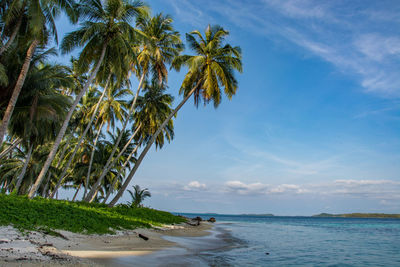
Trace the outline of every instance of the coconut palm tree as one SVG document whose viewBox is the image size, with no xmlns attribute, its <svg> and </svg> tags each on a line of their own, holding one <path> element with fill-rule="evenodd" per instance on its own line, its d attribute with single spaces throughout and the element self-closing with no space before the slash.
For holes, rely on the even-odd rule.
<svg viewBox="0 0 400 267">
<path fill-rule="evenodd" d="M 67 77 L 66 69 L 60 65 L 41 64 L 37 66 L 34 65 L 28 73 L 22 92 L 16 104 L 13 117 L 11 119 L 9 127 L 10 133 L 22 139 L 22 144 L 25 148 L 27 152 L 25 163 L 17 179 L 15 191 L 18 191 L 34 148 L 54 139 L 54 133 L 60 125 L 70 103 L 68 97 L 61 94 L 57 89 L 63 86 L 69 86 L 71 82 Z"/>
<path fill-rule="evenodd" d="M 104 97 L 111 79 L 111 72 L 108 77 L 101 96 L 100 97 L 98 101 L 94 107 L 94 111 L 92 111 L 92 116 L 91 114 L 90 119 L 86 126 L 85 130 L 83 132 L 80 136 L 78 141 L 65 167 L 59 178 L 54 190 L 50 196 L 52 199 L 60 186 L 62 182 L 65 177 L 70 166 L 75 157 L 76 154 L 81 146 L 82 143 L 87 133 L 88 133 L 97 114 L 97 112 Z M 81 188 L 79 187 L 78 191 Z"/>
<path fill-rule="evenodd" d="M 135 107 L 137 99 L 145 78 L 148 74 L 150 68 L 153 75 L 153 77 L 158 80 L 160 84 L 167 80 L 168 73 L 166 64 L 170 64 L 175 57 L 183 50 L 183 45 L 178 32 L 174 30 L 172 24 L 173 20 L 168 16 L 164 16 L 160 14 L 154 17 L 150 17 L 147 15 L 138 17 L 137 22 L 138 29 L 135 31 L 140 34 L 142 42 L 137 50 L 140 50 L 135 67 L 138 76 L 140 76 L 139 83 L 135 96 L 132 102 L 131 107 L 122 128 L 123 132 L 126 128 Z M 90 202 L 97 187 L 93 187 L 86 200 Z M 116 147 L 111 155 L 105 171 L 107 172 L 107 167 L 111 162 L 113 156 L 114 156 Z M 99 181 L 96 183 L 99 187 L 104 176 L 100 176 Z M 116 145 L 118 146 L 120 140 L 117 140 Z"/>
<path fill-rule="evenodd" d="M 9 6 L 9 10 L 7 13 L 6 24 L 11 24 L 17 15 L 17 21 L 18 21 L 14 31 L 10 36 L 9 41 L 13 41 L 24 18 L 26 21 L 26 32 L 25 41 L 30 45 L 27 49 L 25 58 L 8 104 L 3 116 L 2 122 L 0 126 L 0 144 L 2 143 L 16 103 L 26 78 L 32 59 L 37 47 L 40 45 L 45 46 L 49 39 L 49 35 L 52 35 L 57 42 L 57 33 L 55 23 L 56 16 L 59 15 L 61 10 L 66 10 L 72 22 L 75 22 L 76 15 L 74 15 L 73 0 L 49 0 L 45 1 L 35 0 L 14 0 Z M 3 48 L 4 52 L 8 45 L 7 43 Z"/>
<path fill-rule="evenodd" d="M 133 192 L 130 190 L 127 191 L 130 193 L 132 201 L 127 203 L 132 207 L 134 207 L 136 208 L 140 207 L 145 198 L 150 197 L 151 197 L 151 194 L 148 188 L 141 189 L 139 185 L 134 185 L 136 186 L 132 186 L 134 190 L 134 192 Z"/>
<path fill-rule="evenodd" d="M 96 182 L 92 187 L 96 186 L 96 190 L 94 195 L 96 196 L 102 185 L 105 189 L 105 193 L 110 187 L 110 183 L 118 176 L 118 172 L 122 172 L 121 166 L 133 149 L 134 144 L 132 144 L 132 136 L 130 132 L 125 130 L 122 134 L 119 129 L 117 129 L 118 135 L 116 136 L 122 136 L 122 140 L 118 147 L 118 151 L 120 151 L 116 157 L 114 158 L 112 166 L 108 165 L 107 171 L 104 171 L 104 169 L 107 164 L 103 167 L 100 175 L 101 179 L 97 178 Z M 117 137 L 109 133 L 111 141 L 110 142 L 106 141 L 105 142 L 108 148 L 112 148 L 116 142 L 118 137 Z M 102 181 L 100 185 L 97 184 L 100 179 Z M 94 198 L 90 200 L 94 202 Z M 116 172 L 116 175 L 111 174 Z"/>
<path fill-rule="evenodd" d="M 156 132 L 152 136 L 150 140 L 138 158 L 134 167 L 130 172 L 123 185 L 109 205 L 110 206 L 115 205 L 129 184 L 151 146 L 169 121 L 187 101 L 194 94 L 194 101 L 197 106 L 202 99 L 205 104 L 213 100 L 214 107 L 218 107 L 221 100 L 222 88 L 229 100 L 236 92 L 238 85 L 237 81 L 234 75 L 235 70 L 242 72 L 241 51 L 239 47 L 233 47 L 228 44 L 224 44 L 224 38 L 230 33 L 219 26 L 209 26 L 206 28 L 204 37 L 198 30 L 185 35 L 190 48 L 197 54 L 195 55 L 186 55 L 177 57 L 173 62 L 173 66 L 178 70 L 184 65 L 188 67 L 188 71 L 184 79 L 179 92 L 185 96 L 182 101 L 165 120 Z"/>
<path fill-rule="evenodd" d="M 111 74 L 104 87 L 103 93 L 95 107 L 92 113 L 91 118 L 85 130 L 79 139 L 73 154 L 72 155 L 59 179 L 55 189 L 49 198 L 53 198 L 56 192 L 61 184 L 72 161 L 84 137 L 88 131 L 90 126 L 94 119 L 97 114 L 99 110 L 98 119 L 107 124 L 107 131 L 109 131 L 110 126 L 114 129 L 116 120 L 122 121 L 124 116 L 126 112 L 125 110 L 128 105 L 126 100 L 123 99 L 127 96 L 131 94 L 130 90 L 126 89 L 115 88 L 114 86 L 110 85 L 111 81 Z M 88 173 L 90 173 L 90 167 Z"/>
<path fill-rule="evenodd" d="M 64 135 L 67 128 L 73 112 L 82 97 L 94 79 L 102 63 L 108 49 L 116 50 L 123 54 L 131 54 L 130 41 L 134 34 L 134 30 L 129 23 L 136 15 L 148 13 L 147 8 L 142 2 L 125 0 L 110 0 L 106 1 L 96 0 L 82 0 L 79 6 L 78 11 L 82 18 L 89 19 L 81 24 L 81 28 L 66 35 L 62 43 L 61 48 L 64 53 L 69 52 L 76 47 L 84 47 L 78 59 L 78 66 L 85 72 L 92 63 L 95 66 L 81 92 L 77 95 L 73 104 L 55 141 L 52 149 L 40 173 L 30 191 L 28 196 L 32 199 L 43 180 L 56 154 L 59 145 Z"/>
</svg>

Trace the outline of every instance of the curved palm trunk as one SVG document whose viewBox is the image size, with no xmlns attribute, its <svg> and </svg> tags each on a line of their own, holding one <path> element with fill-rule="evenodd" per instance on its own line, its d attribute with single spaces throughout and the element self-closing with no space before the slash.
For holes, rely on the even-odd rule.
<svg viewBox="0 0 400 267">
<path fill-rule="evenodd" d="M 126 150 L 129 146 L 133 139 L 139 131 L 141 127 L 141 123 L 136 130 L 132 135 L 128 141 L 118 155 L 113 159 L 112 160 L 113 153 L 112 153 L 107 162 L 100 176 L 92 188 L 87 197 L 86 201 L 92 202 L 93 201 L 95 197 L 94 190 L 98 190 L 103 180 L 107 174 L 111 169 L 116 162 Z M 115 154 L 116 149 L 112 151 L 114 152 Z M 91 192 L 94 195 L 90 195 Z M 120 135 L 122 136 L 122 132 Z"/>
<path fill-rule="evenodd" d="M 80 189 L 82 184 L 80 184 L 75 193 L 73 197 L 72 201 L 75 201 L 77 195 Z"/>
<path fill-rule="evenodd" d="M 55 187 L 55 188 L 50 196 L 51 200 L 61 185 L 72 162 L 83 140 L 90 128 L 95 118 L 101 102 L 103 100 L 111 78 L 111 73 L 110 73 L 107 79 L 107 81 L 102 93 L 102 94 L 97 103 L 94 111 L 88 124 L 84 131 L 80 137 L 76 146 L 65 167 Z"/>
<path fill-rule="evenodd" d="M 16 184 L 14 190 L 15 193 L 18 194 L 19 189 L 22 182 L 23 178 L 24 177 L 29 163 L 32 155 L 33 148 L 33 144 L 32 143 L 29 147 L 27 155 L 22 169 L 20 174 L 18 175 Z"/>
<path fill-rule="evenodd" d="M 85 182 L 85 187 L 83 199 L 84 199 L 87 193 L 87 190 L 89 186 L 90 177 L 93 160 L 96 147 L 97 143 L 103 127 L 104 126 L 104 122 L 103 120 L 100 126 L 99 130 L 96 136 L 93 146 L 90 159 L 88 170 Z"/>
<path fill-rule="evenodd" d="M 103 44 L 102 51 L 99 60 L 96 65 L 95 68 L 91 74 L 85 85 L 81 91 L 76 97 L 67 115 L 55 141 L 51 151 L 49 154 L 47 159 L 40 173 L 30 191 L 28 195 L 29 198 L 33 198 L 38 188 L 42 182 L 57 152 L 57 150 L 66 131 L 70 120 L 74 111 L 80 100 L 94 79 L 104 59 L 107 46 L 107 42 Z"/>
<path fill-rule="evenodd" d="M 115 186 L 120 177 L 122 173 L 123 172 L 118 172 L 118 174 L 116 178 L 114 180 L 112 185 L 107 193 L 105 198 L 104 199 L 102 203 L 105 204 L 108 199 L 113 192 L 113 188 L 115 188 Z M 139 147 L 140 147 L 141 143 L 140 142 L 130 154 L 122 167 L 122 169 L 125 169 L 127 165 L 132 157 L 136 152 Z"/>
<path fill-rule="evenodd" d="M 106 164 L 106 168 L 110 163 L 117 149 L 122 137 L 122 134 L 125 130 L 129 121 L 129 119 L 132 114 L 134 110 L 139 93 L 144 81 L 145 73 L 143 72 L 139 82 L 138 88 L 131 106 L 127 117 L 124 123 L 116 142 Z M 94 198 L 95 192 L 100 185 L 104 177 L 101 177 L 104 175 L 101 175 L 94 185 L 97 187 L 93 187 L 86 197 L 84 201 L 92 202 Z"/>
<path fill-rule="evenodd" d="M 28 72 L 32 58 L 36 49 L 39 44 L 39 40 L 35 39 L 30 46 L 27 51 L 27 53 L 15 86 L 10 100 L 4 114 L 0 128 L 0 146 L 3 142 L 3 139 L 6 133 L 10 119 L 14 109 L 16 103 L 22 88 Z"/>
<path fill-rule="evenodd" d="M 158 129 L 141 153 L 134 166 L 134 167 L 126 179 L 121 188 L 113 199 L 109 204 L 108 206 L 113 207 L 122 196 L 132 179 L 140 165 L 147 153 L 157 137 L 172 118 L 180 109 L 187 101 L 198 87 L 200 85 L 200 81 L 189 93 L 182 101 L 171 113 Z"/>
<path fill-rule="evenodd" d="M 60 159 L 57 163 L 56 168 L 57 170 L 61 163 L 62 158 L 63 159 L 69 144 L 72 137 L 72 135 L 69 135 L 67 138 L 66 143 L 62 150 L 59 159 Z M 45 184 L 42 192 L 42 196 L 46 198 L 49 196 L 49 192 L 47 192 L 47 190 L 49 186 L 51 178 L 52 173 L 53 172 L 49 171 L 47 176 Z"/>
<path fill-rule="evenodd" d="M 14 29 L 10 37 L 4 46 L 0 47 L 0 56 L 8 49 L 13 42 L 15 38 L 16 37 L 22 23 L 22 16 L 20 16 Z"/>
<path fill-rule="evenodd" d="M 18 138 L 16 139 L 15 139 L 11 145 L 6 149 L 2 152 L 0 154 L 0 159 L 4 157 L 5 156 L 7 156 L 8 152 L 12 151 L 14 148 L 22 142 L 22 139 Z"/>
</svg>

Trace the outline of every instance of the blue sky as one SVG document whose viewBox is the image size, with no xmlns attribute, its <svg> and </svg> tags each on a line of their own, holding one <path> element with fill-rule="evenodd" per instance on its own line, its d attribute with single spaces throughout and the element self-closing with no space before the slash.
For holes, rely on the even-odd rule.
<svg viewBox="0 0 400 267">
<path fill-rule="evenodd" d="M 241 46 L 243 53 L 244 74 L 238 75 L 239 87 L 237 95 L 229 102 L 226 98 L 217 110 L 211 106 L 195 108 L 192 102 L 187 103 L 178 114 L 175 124 L 175 140 L 160 151 L 151 150 L 132 182 L 149 188 L 153 195 L 145 204 L 158 209 L 182 212 L 255 213 L 273 213 L 279 215 L 308 215 L 323 212 L 339 213 L 348 212 L 400 212 L 400 16 L 400 4 L 396 1 L 365 1 L 251 0 L 239 1 L 217 0 L 165 0 L 148 1 L 154 13 L 161 12 L 171 14 L 175 21 L 175 27 L 183 34 L 195 29 L 204 30 L 208 23 L 221 25 L 230 31 L 229 43 Z M 175 106 L 181 98 L 177 93 L 185 71 L 170 74 L 169 92 L 176 96 Z M 60 35 L 72 28 L 64 23 L 59 29 Z"/>
</svg>

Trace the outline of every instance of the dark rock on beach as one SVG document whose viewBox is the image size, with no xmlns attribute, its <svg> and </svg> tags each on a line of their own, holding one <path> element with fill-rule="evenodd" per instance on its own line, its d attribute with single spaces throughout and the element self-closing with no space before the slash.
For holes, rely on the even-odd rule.
<svg viewBox="0 0 400 267">
<path fill-rule="evenodd" d="M 199 221 L 199 222 L 204 220 L 200 217 L 198 216 L 194 218 L 191 220 L 198 221 Z"/>
<path fill-rule="evenodd" d="M 216 221 L 217 220 L 213 217 L 209 218 L 208 222 L 210 222 L 215 223 Z"/>
</svg>

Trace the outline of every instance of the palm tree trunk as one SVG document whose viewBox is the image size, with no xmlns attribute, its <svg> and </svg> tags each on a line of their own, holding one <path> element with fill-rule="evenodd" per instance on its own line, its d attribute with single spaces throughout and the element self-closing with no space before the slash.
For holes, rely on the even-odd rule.
<svg viewBox="0 0 400 267">
<path fill-rule="evenodd" d="M 16 146 L 22 142 L 22 139 L 18 138 L 16 138 L 10 146 L 2 152 L 0 154 L 0 159 L 7 155 L 7 153 L 13 150 Z"/>
<path fill-rule="evenodd" d="M 82 184 L 80 184 L 75 193 L 73 197 L 72 201 L 75 201 L 77 195 L 80 189 Z"/>
<path fill-rule="evenodd" d="M 42 192 L 42 197 L 43 197 L 47 198 L 49 195 L 47 191 L 48 187 L 49 187 L 52 173 L 50 170 L 47 175 L 46 181 Z"/>
<path fill-rule="evenodd" d="M 132 179 L 140 165 L 147 153 L 157 137 L 172 118 L 180 109 L 187 101 L 195 91 L 200 85 L 200 81 L 197 84 L 182 101 L 171 113 L 158 129 L 146 146 L 140 155 L 135 164 L 132 170 L 129 174 L 122 186 L 116 195 L 113 199 L 109 204 L 108 206 L 113 207 L 122 196 Z"/>
<path fill-rule="evenodd" d="M 57 137 L 45 163 L 40 173 L 30 191 L 28 195 L 29 198 L 33 198 L 38 188 L 42 182 L 56 154 L 57 150 L 66 131 L 70 120 L 74 111 L 80 100 L 85 93 L 97 74 L 98 71 L 104 59 L 107 46 L 107 42 L 103 44 L 102 51 L 99 60 L 96 65 L 85 85 L 81 91 L 76 97 L 69 111 Z"/>
<path fill-rule="evenodd" d="M 51 200 L 53 198 L 55 193 L 59 188 L 62 183 L 71 164 L 83 140 L 90 128 L 95 118 L 101 102 L 103 99 L 110 81 L 111 77 L 111 73 L 110 73 L 107 79 L 107 81 L 102 93 L 102 94 L 97 103 L 94 111 L 88 124 L 84 131 L 80 137 L 76 146 L 65 167 L 61 175 L 60 176 L 55 188 L 50 196 Z"/>
<path fill-rule="evenodd" d="M 92 193 L 93 195 L 94 191 L 94 190 L 98 190 L 104 178 L 110 170 L 115 163 L 121 156 L 129 146 L 133 139 L 139 131 L 141 127 L 141 123 L 136 130 L 132 135 L 124 147 L 116 157 L 112 160 L 112 157 L 110 156 L 100 176 L 92 188 L 87 197 L 86 201 L 92 202 L 94 200 L 95 196 L 90 194 Z M 122 133 L 119 134 L 122 136 Z"/>
<path fill-rule="evenodd" d="M 113 190 L 122 173 L 123 172 L 118 172 L 118 174 L 116 178 L 114 180 L 112 185 L 107 193 L 105 198 L 104 199 L 102 203 L 105 204 L 108 199 L 113 192 Z M 124 170 L 132 157 L 139 147 L 140 147 L 141 143 L 141 141 L 132 151 L 130 154 L 122 167 L 122 170 Z"/>
<path fill-rule="evenodd" d="M 2 145 L 4 136 L 5 136 L 11 116 L 13 112 L 16 103 L 22 88 L 28 72 L 32 58 L 36 49 L 39 44 L 39 39 L 34 39 L 27 51 L 27 53 L 22 67 L 15 86 L 10 100 L 4 114 L 0 128 L 0 145 Z"/>
<path fill-rule="evenodd" d="M 6 178 L 3 184 L 1 189 L 1 193 L 5 194 L 6 192 L 8 182 L 8 178 L 7 180 Z"/>
<path fill-rule="evenodd" d="M 8 49 L 13 42 L 15 38 L 16 37 L 22 23 L 22 16 L 20 16 L 14 29 L 10 37 L 4 46 L 0 47 L 0 56 Z"/>
<path fill-rule="evenodd" d="M 32 143 L 29 147 L 23 167 L 20 174 L 18 175 L 16 184 L 14 190 L 15 193 L 18 194 L 19 189 L 26 172 L 27 168 L 31 158 L 33 149 L 33 145 Z"/>
<path fill-rule="evenodd" d="M 145 75 L 144 71 L 140 79 L 136 94 L 133 101 L 131 106 L 127 117 L 122 128 L 115 144 L 114 145 L 113 149 L 107 161 L 106 165 L 107 167 L 110 163 L 117 149 L 122 137 L 122 135 L 126 128 L 129 121 L 129 119 L 133 112 L 135 107 L 136 103 L 141 87 L 142 87 Z M 86 197 L 84 201 L 92 202 L 93 198 L 94 200 L 94 196 L 95 190 L 98 188 L 94 187 L 93 187 Z M 98 187 L 101 184 L 103 177 L 99 176 L 101 177 L 97 180 L 95 185 Z"/>
<path fill-rule="evenodd" d="M 72 135 L 69 135 L 67 138 L 65 146 L 63 148 L 59 157 L 59 162 L 58 160 L 56 167 L 54 168 L 58 169 L 58 168 L 61 164 L 62 159 L 63 159 L 69 144 L 71 139 L 72 139 Z M 42 196 L 46 198 L 49 196 L 49 192 L 47 192 L 47 190 L 49 186 L 51 178 L 52 173 L 53 172 L 49 171 L 47 177 L 45 181 L 46 181 L 42 192 Z"/>
<path fill-rule="evenodd" d="M 87 190 L 89 186 L 90 177 L 93 160 L 96 147 L 97 143 L 103 127 L 105 121 L 102 121 L 98 132 L 94 142 L 91 154 L 88 170 L 85 183 L 85 187 L 83 199 L 85 199 L 86 193 L 87 195 Z"/>
</svg>

